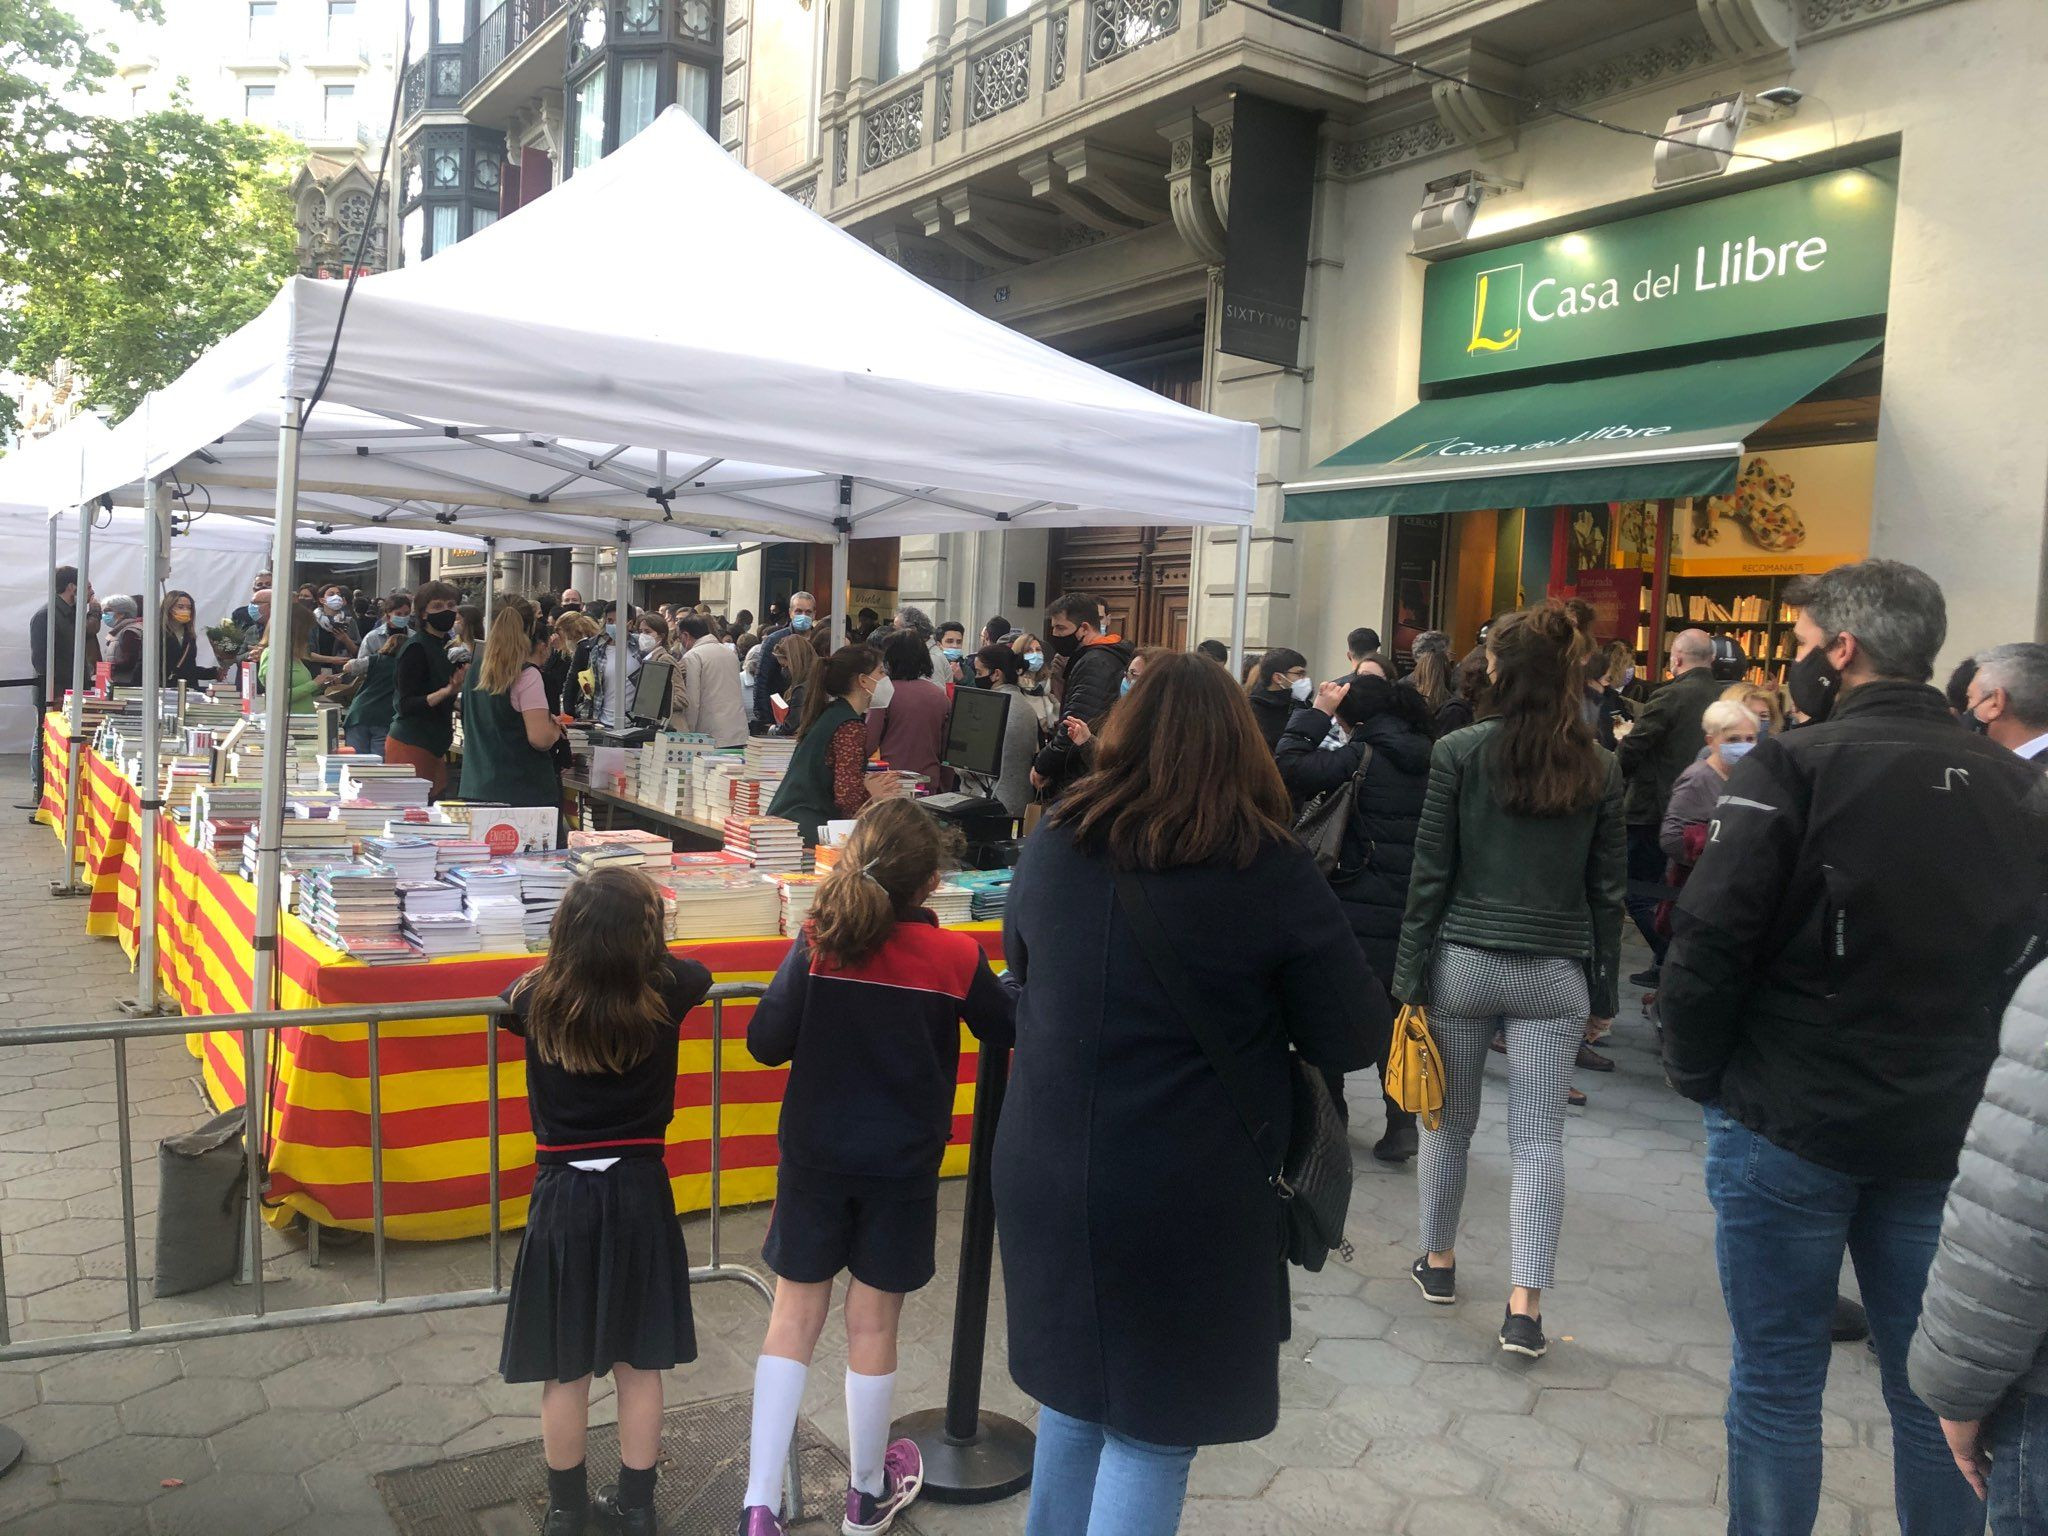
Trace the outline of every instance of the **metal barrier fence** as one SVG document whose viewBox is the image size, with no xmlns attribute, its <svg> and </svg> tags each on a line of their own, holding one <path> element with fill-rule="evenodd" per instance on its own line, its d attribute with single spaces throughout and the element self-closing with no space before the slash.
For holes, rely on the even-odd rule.
<svg viewBox="0 0 2048 1536">
<path fill-rule="evenodd" d="M 108 1042 L 113 1051 L 127 1320 L 126 1328 L 27 1340 L 14 1340 L 8 1319 L 4 1255 L 0 1255 L 0 1362 L 55 1357 L 377 1317 L 419 1314 L 496 1304 L 505 1300 L 500 1202 L 499 1019 L 512 1010 L 500 997 L 171 1018 L 103 1020 L 77 1024 L 32 1026 L 0 1031 L 0 1047 Z M 145 1325 L 137 1249 L 127 1052 L 129 1041 L 212 1032 L 239 1033 L 243 1045 L 245 1193 L 244 1235 L 252 1310 L 213 1318 Z M 367 1028 L 373 1262 L 378 1299 L 313 1305 L 273 1311 L 267 1307 L 261 1258 L 264 1100 L 257 1036 L 272 1027 L 357 1026 Z M 485 1017 L 490 1288 L 391 1298 L 388 1286 L 384 1208 L 382 1093 L 379 1054 L 379 1025 L 476 1015 Z M 746 1285 L 772 1306 L 774 1290 L 760 1272 L 723 1260 L 721 1218 L 724 1004 L 758 998 L 767 990 L 761 983 L 720 983 L 705 998 L 712 1011 L 710 1089 L 708 1263 L 690 1268 L 691 1283 L 724 1281 Z M 801 1511 L 798 1464 L 793 1443 L 784 1488 L 789 1511 Z"/>
</svg>

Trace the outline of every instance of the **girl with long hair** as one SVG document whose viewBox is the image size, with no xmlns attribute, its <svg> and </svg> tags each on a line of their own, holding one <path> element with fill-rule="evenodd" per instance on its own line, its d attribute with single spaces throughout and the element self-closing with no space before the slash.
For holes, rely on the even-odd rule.
<svg viewBox="0 0 2048 1536">
<path fill-rule="evenodd" d="M 1564 1201 L 1563 1128 L 1570 1072 L 1585 1033 L 1605 1028 L 1615 1014 L 1626 861 L 1621 775 L 1615 757 L 1597 745 L 1579 703 L 1586 644 L 1561 604 L 1551 600 L 1495 621 L 1486 646 L 1492 713 L 1439 742 L 1432 757 L 1392 987 L 1403 1002 L 1429 1005 L 1429 1026 L 1444 1060 L 1446 1094 L 1441 1128 L 1421 1131 L 1419 1187 L 1423 1252 L 1410 1271 L 1429 1302 L 1455 1303 L 1455 1243 L 1489 1040 L 1501 1029 L 1508 1055 L 1512 1162 L 1510 1293 L 1499 1337 L 1503 1351 L 1536 1358 L 1548 1349 L 1541 1318 L 1541 1294 L 1552 1282 Z"/>
<path fill-rule="evenodd" d="M 562 795 L 553 750 L 563 733 L 547 703 L 541 664 L 549 642 L 530 601 L 511 595 L 498 604 L 486 634 L 480 664 L 472 671 L 462 697 L 465 744 L 461 787 L 465 798 L 522 806 L 558 806 Z"/>
<path fill-rule="evenodd" d="M 174 589 L 164 593 L 160 605 L 162 620 L 162 681 L 164 686 L 171 687 L 182 681 L 195 686 L 215 679 L 219 668 L 200 662 L 202 639 L 196 620 L 196 606 L 190 592 Z"/>
<path fill-rule="evenodd" d="M 281 648 L 274 644 L 266 644 L 259 665 L 259 679 L 266 691 L 271 685 L 273 660 L 282 648 L 287 660 L 290 707 L 293 711 L 310 710 L 316 697 L 317 685 L 309 658 L 316 623 L 312 608 L 296 600 L 286 605 L 285 645 Z"/>
<path fill-rule="evenodd" d="M 937 886 L 950 849 L 937 821 L 906 800 L 867 806 L 748 1028 L 748 1049 L 763 1065 L 791 1067 L 779 1122 L 780 1171 L 763 1259 L 778 1278 L 773 1310 L 756 1373 L 749 1469 L 741 1536 L 784 1536 L 775 1511 L 811 1357 L 829 1313 L 834 1279 L 850 1272 L 844 1307 L 847 1344 L 846 1398 L 850 1475 L 841 1530 L 853 1536 L 884 1532 L 922 1487 L 922 1462 L 914 1441 L 889 1441 L 898 1328 L 904 1297 L 928 1284 L 935 1271 L 938 1173 L 952 1124 L 962 1020 L 988 1048 L 1007 1048 L 1013 1037 L 1013 1002 L 972 937 L 942 930 L 924 904 Z"/>
<path fill-rule="evenodd" d="M 674 1115 L 681 1021 L 708 993 L 713 978 L 704 966 L 666 949 L 661 893 L 642 871 L 614 866 L 573 881 L 555 912 L 545 962 L 505 990 L 512 1011 L 499 1025 L 521 1038 L 537 1168 L 507 1307 L 500 1368 L 505 1381 L 542 1383 L 540 1414 L 550 1493 L 542 1536 L 583 1536 L 594 1511 L 627 1536 L 655 1536 L 653 1500 L 662 1424 L 662 1372 L 696 1358 L 687 1255 L 664 1159 L 667 1128 Z M 607 1373 L 615 1379 L 621 1463 L 617 1489 L 589 1498 L 584 1458 L 591 1379 Z"/>
<path fill-rule="evenodd" d="M 842 646 L 819 670 L 810 686 L 796 731 L 797 745 L 768 813 L 796 821 L 806 844 L 816 844 L 827 820 L 852 818 L 871 800 L 902 794 L 901 780 L 893 773 L 867 772 L 867 713 L 884 675 L 880 654 L 864 644 Z"/>
<path fill-rule="evenodd" d="M 1421 695 L 1433 718 L 1452 697 L 1454 667 L 1449 652 L 1449 637 L 1440 631 L 1427 631 L 1417 637 L 1413 647 L 1414 668 L 1405 682 Z"/>
</svg>

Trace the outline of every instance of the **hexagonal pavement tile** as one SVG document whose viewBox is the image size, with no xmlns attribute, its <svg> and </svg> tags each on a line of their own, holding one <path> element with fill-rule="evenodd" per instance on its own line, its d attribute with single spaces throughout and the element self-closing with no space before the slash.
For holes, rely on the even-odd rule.
<svg viewBox="0 0 2048 1536">
<path fill-rule="evenodd" d="M 1381 1486 L 1403 1499 L 1437 1496 L 1476 1494 L 1493 1478 L 1493 1467 L 1441 1437 L 1376 1439 L 1355 1465 Z"/>
<path fill-rule="evenodd" d="M 1424 1500 L 1414 1506 L 1404 1527 L 1407 1536 L 1537 1536 L 1536 1529 L 1495 1505 L 1473 1498 L 1441 1498 Z"/>
<path fill-rule="evenodd" d="M 56 1463 L 118 1437 L 123 1432 L 117 1410 L 109 1405 L 42 1403 L 7 1416 L 6 1426 L 22 1436 L 30 1460 L 43 1463 Z"/>
<path fill-rule="evenodd" d="M 1336 1410 L 1282 1410 L 1274 1433 L 1253 1444 L 1280 1465 L 1340 1467 L 1353 1466 L 1372 1438 L 1357 1421 Z"/>
<path fill-rule="evenodd" d="M 1446 1317 L 1403 1318 L 1390 1326 L 1384 1336 L 1388 1342 L 1424 1361 L 1438 1363 L 1474 1363 L 1491 1360 L 1500 1353 L 1497 1338 L 1467 1322 Z"/>
<path fill-rule="evenodd" d="M 149 1508 L 150 1529 L 159 1536 L 220 1536 L 227 1531 L 240 1536 L 272 1536 L 312 1512 L 310 1504 L 295 1477 L 275 1475 L 259 1476 L 222 1473 L 194 1485 L 168 1492 Z"/>
<path fill-rule="evenodd" d="M 126 1308 L 126 1290 L 124 1282 L 103 1278 L 72 1280 L 27 1297 L 27 1313 L 30 1318 L 47 1321 L 86 1324 L 99 1324 L 124 1315 Z"/>
<path fill-rule="evenodd" d="M 1604 1391 L 1547 1388 L 1539 1392 L 1532 1416 L 1585 1444 L 1647 1444 L 1655 1438 L 1656 1420 L 1646 1409 Z"/>
<path fill-rule="evenodd" d="M 186 1376 L 258 1379 L 271 1377 L 310 1357 L 310 1347 L 301 1329 L 224 1336 L 182 1343 L 176 1348 Z"/>
<path fill-rule="evenodd" d="M 1891 1503 L 1894 1496 L 1893 1462 L 1889 1456 L 1865 1446 L 1852 1446 L 1823 1453 L 1822 1484 L 1826 1491 L 1854 1505 L 1876 1508 Z"/>
<path fill-rule="evenodd" d="M 451 1459 L 512 1444 L 540 1440 L 542 1434 L 540 1418 L 534 1417 L 503 1416 L 490 1418 L 450 1440 L 442 1449 L 442 1456 Z"/>
<path fill-rule="evenodd" d="M 1178 1536 L 1313 1536 L 1311 1530 L 1272 1504 L 1239 1500 L 1195 1499 L 1185 1504 Z"/>
<path fill-rule="evenodd" d="M 1628 1504 L 1609 1487 L 1585 1473 L 1558 1469 L 1531 1469 L 1502 1477 L 1495 1491 L 1499 1501 L 1534 1526 L 1557 1536 L 1621 1536 L 1629 1516 Z"/>
<path fill-rule="evenodd" d="M 82 1273 L 79 1259 L 73 1256 L 58 1255 L 21 1254 L 7 1258 L 5 1278 L 9 1297 L 26 1297 L 80 1278 Z"/>
<path fill-rule="evenodd" d="M 1583 1447 L 1575 1438 L 1528 1415 L 1504 1413 L 1483 1413 L 1466 1416 L 1455 1430 L 1455 1439 L 1477 1454 L 1509 1469 L 1528 1467 L 1571 1467 L 1578 1462 Z"/>
<path fill-rule="evenodd" d="M 183 1372 L 174 1352 L 165 1348 L 135 1347 L 70 1359 L 40 1372 L 41 1394 L 44 1401 L 118 1404 L 180 1378 Z"/>
<path fill-rule="evenodd" d="M 1453 1414 L 1448 1406 L 1407 1391 L 1393 1391 L 1370 1385 L 1344 1387 L 1332 1406 L 1357 1422 L 1374 1440 L 1386 1435 L 1401 1438 L 1430 1436 L 1445 1432 Z"/>
<path fill-rule="evenodd" d="M 19 1373 L 0 1374 L 0 1421 L 33 1405 L 39 1400 L 33 1374 Z"/>
<path fill-rule="evenodd" d="M 340 1411 L 268 1411 L 236 1424 L 212 1436 L 210 1446 L 218 1467 L 224 1473 L 297 1475 L 357 1445 L 357 1437 Z"/>
<path fill-rule="evenodd" d="M 1659 1420 L 1657 1438 L 1660 1443 L 1699 1464 L 1716 1471 L 1726 1466 L 1726 1433 L 1724 1421 L 1718 1416 L 1674 1416 Z"/>
<path fill-rule="evenodd" d="M 380 1472 L 422 1465 L 441 1459 L 439 1447 L 394 1442 L 358 1445 L 326 1460 L 303 1473 L 299 1481 L 317 1510 L 337 1513 L 382 1512 L 385 1507 L 372 1479 Z"/>
<path fill-rule="evenodd" d="M 46 1120 L 32 1126 L 0 1135 L 0 1151 L 35 1153 L 41 1152 L 60 1153 L 95 1144 L 98 1140 L 98 1130 L 92 1125 L 54 1123 Z"/>
<path fill-rule="evenodd" d="M 1615 1393 L 1660 1415 L 1712 1415 L 1723 1411 L 1726 1397 L 1726 1386 L 1686 1371 L 1630 1368 L 1617 1372 L 1612 1388 Z"/>
<path fill-rule="evenodd" d="M 1719 1476 L 1715 1471 L 1667 1447 L 1656 1445 L 1620 1447 L 1590 1446 L 1580 1463 L 1581 1469 L 1601 1479 L 1632 1500 L 1641 1502 L 1706 1503 L 1712 1498 Z"/>
<path fill-rule="evenodd" d="M 49 1505 L 8 1522 L 8 1536 L 136 1536 L 147 1529 L 146 1515 L 140 1510 L 114 1505 L 97 1505 L 72 1500 Z"/>
<path fill-rule="evenodd" d="M 1366 1339 L 1378 1337 L 1388 1329 L 1390 1319 L 1386 1313 L 1351 1295 L 1335 1296 L 1312 1295 L 1296 1297 L 1292 1304 L 1292 1319 L 1296 1335 L 1304 1333 L 1320 1338 L 1343 1338 Z"/>
<path fill-rule="evenodd" d="M 1328 1408 L 1342 1386 L 1340 1381 L 1317 1367 L 1297 1358 L 1283 1356 L 1279 1364 L 1280 1406 L 1292 1408 Z"/>
<path fill-rule="evenodd" d="M 460 1388 L 400 1385 L 348 1411 L 348 1421 L 361 1440 L 441 1445 L 488 1417 L 474 1392 Z"/>
<path fill-rule="evenodd" d="M 308 1344 L 315 1357 L 334 1355 L 379 1356 L 410 1347 L 431 1336 L 426 1320 L 416 1315 L 393 1315 L 322 1324 L 308 1330 Z"/>
<path fill-rule="evenodd" d="M 1379 1339 L 1327 1339 L 1318 1342 L 1309 1353 L 1307 1364 L 1344 1384 L 1360 1386 L 1399 1387 L 1413 1383 L 1421 1375 L 1422 1363 L 1412 1355 L 1399 1350 L 1391 1341 Z"/>
<path fill-rule="evenodd" d="M 1540 1373 L 1540 1362 L 1526 1362 L 1526 1367 L 1500 1363 L 1431 1365 L 1417 1382 L 1419 1391 L 1462 1411 L 1527 1412 L 1538 1390 L 1531 1373 Z"/>
<path fill-rule="evenodd" d="M 1192 1463 L 1188 1487 L 1190 1497 L 1256 1498 L 1263 1494 L 1279 1470 L 1273 1460 L 1251 1443 L 1235 1443 L 1202 1448 Z"/>
<path fill-rule="evenodd" d="M 398 1385 L 397 1373 L 384 1359 L 346 1356 L 312 1359 L 287 1367 L 261 1382 L 266 1398 L 277 1409 L 326 1409 L 341 1412 L 359 1405 Z"/>
<path fill-rule="evenodd" d="M 55 1469 L 50 1466 L 24 1461 L 4 1478 L 0 1478 L 0 1529 L 13 1533 L 17 1521 L 31 1512 L 54 1504 L 59 1497 L 60 1489 Z"/>
<path fill-rule="evenodd" d="M 189 1485 L 211 1476 L 214 1467 L 204 1441 L 198 1438 L 128 1435 L 66 1459 L 56 1467 L 60 1485 L 96 1502 L 144 1505 L 164 1494 L 164 1479 L 177 1479 Z"/>
<path fill-rule="evenodd" d="M 1262 1500 L 1297 1518 L 1308 1529 L 1319 1532 L 1390 1530 L 1404 1501 L 1359 1469 L 1292 1468 L 1282 1469 L 1267 1489 Z"/>
<path fill-rule="evenodd" d="M 60 1167 L 34 1175 L 26 1194 L 37 1200 L 65 1201 L 112 1186 L 115 1180 L 113 1168 L 77 1167 Z M 119 1239 L 118 1223 L 108 1223 L 112 1230 L 89 1247 L 98 1247 Z"/>
<path fill-rule="evenodd" d="M 124 1428 L 131 1434 L 155 1434 L 209 1437 L 265 1411 L 268 1405 L 258 1384 L 241 1380 L 187 1378 L 152 1390 L 121 1404 L 120 1415 Z"/>
<path fill-rule="evenodd" d="M 1637 1536 L 1724 1536 L 1727 1528 L 1727 1514 L 1725 1510 L 1710 1506 L 1650 1505 L 1638 1511 L 1636 1526 Z"/>
<path fill-rule="evenodd" d="M 499 1338 L 465 1334 L 451 1334 L 434 1336 L 390 1356 L 388 1361 L 396 1370 L 402 1382 L 429 1385 L 471 1386 L 497 1377 L 501 1346 Z"/>
<path fill-rule="evenodd" d="M 374 1510 L 359 1511 L 342 1514 L 318 1512 L 287 1528 L 281 1536 L 397 1536 L 396 1528 L 385 1511 L 380 1507 Z"/>
</svg>

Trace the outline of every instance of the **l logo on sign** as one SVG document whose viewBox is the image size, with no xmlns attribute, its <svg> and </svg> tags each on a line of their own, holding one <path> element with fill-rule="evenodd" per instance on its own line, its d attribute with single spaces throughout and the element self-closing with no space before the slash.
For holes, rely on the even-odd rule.
<svg viewBox="0 0 2048 1536">
<path fill-rule="evenodd" d="M 1518 264 L 1482 271 L 1475 278 L 1472 327 L 1466 353 L 1516 351 L 1520 339 L 1523 302 L 1523 264 Z"/>
</svg>

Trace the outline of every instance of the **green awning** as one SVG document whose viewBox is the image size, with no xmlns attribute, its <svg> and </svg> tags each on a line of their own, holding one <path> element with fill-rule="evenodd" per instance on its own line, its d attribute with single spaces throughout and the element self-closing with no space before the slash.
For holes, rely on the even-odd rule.
<svg viewBox="0 0 2048 1536">
<path fill-rule="evenodd" d="M 1321 463 L 1317 478 L 1284 485 L 1286 521 L 1312 521 L 1721 494 L 1733 488 L 1744 437 L 1875 348 L 1874 338 L 1566 382 L 1513 388 L 1423 402 Z"/>
<path fill-rule="evenodd" d="M 709 551 L 676 551 L 629 555 L 629 575 L 635 579 L 695 575 L 734 571 L 737 567 L 738 554 L 736 550 L 713 550 Z"/>
</svg>

